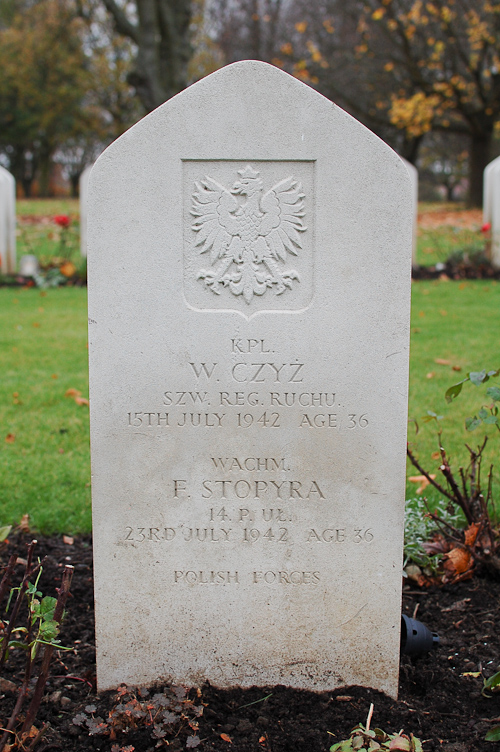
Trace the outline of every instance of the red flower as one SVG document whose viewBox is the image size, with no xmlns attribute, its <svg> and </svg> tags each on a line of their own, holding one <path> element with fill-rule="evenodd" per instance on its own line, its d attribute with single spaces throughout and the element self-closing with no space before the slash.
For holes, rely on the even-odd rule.
<svg viewBox="0 0 500 752">
<path fill-rule="evenodd" d="M 58 225 L 62 227 L 68 227 L 70 224 L 70 220 L 69 216 L 65 215 L 58 215 L 54 217 L 54 222 Z"/>
<path fill-rule="evenodd" d="M 481 228 L 481 232 L 484 233 L 488 233 L 491 229 L 491 223 L 485 223 Z"/>
</svg>

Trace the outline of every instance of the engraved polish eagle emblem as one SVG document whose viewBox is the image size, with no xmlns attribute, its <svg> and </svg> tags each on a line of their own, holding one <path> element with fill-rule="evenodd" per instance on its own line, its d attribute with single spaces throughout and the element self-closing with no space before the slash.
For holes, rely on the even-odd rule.
<svg viewBox="0 0 500 752">
<path fill-rule="evenodd" d="M 191 215 L 195 217 L 192 227 L 196 234 L 194 246 L 201 254 L 208 253 L 213 269 L 200 269 L 197 278 L 219 296 L 222 288 L 227 288 L 236 296 L 241 296 L 250 305 L 254 295 L 262 296 L 268 289 L 273 289 L 276 295 L 281 295 L 287 288 L 291 289 L 293 280 L 300 281 L 297 271 L 280 267 L 286 263 L 288 253 L 295 257 L 302 248 L 301 233 L 307 231 L 303 221 L 305 215 L 304 200 L 301 183 L 292 176 L 285 178 L 264 193 L 264 184 L 258 171 L 248 165 L 238 172 L 239 177 L 230 190 L 209 176 L 195 183 Z"/>
</svg>

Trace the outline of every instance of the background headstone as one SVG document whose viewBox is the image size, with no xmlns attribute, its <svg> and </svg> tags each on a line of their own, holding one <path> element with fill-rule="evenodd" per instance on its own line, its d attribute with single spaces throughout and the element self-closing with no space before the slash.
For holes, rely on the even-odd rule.
<svg viewBox="0 0 500 752">
<path fill-rule="evenodd" d="M 500 157 L 498 157 L 488 164 L 483 175 L 483 224 L 491 224 L 491 238 L 489 252 L 490 259 L 492 264 L 496 269 L 500 269 Z"/>
<path fill-rule="evenodd" d="M 15 180 L 12 174 L 0 165 L 0 272 L 4 274 L 14 274 L 16 270 L 16 191 Z"/>
<path fill-rule="evenodd" d="M 98 684 L 100 689 L 165 680 L 190 685 L 208 680 L 218 686 L 284 685 L 320 690 L 351 684 L 371 686 L 396 696 L 398 683 L 406 446 L 409 316 L 413 191 L 408 172 L 396 154 L 353 118 L 304 84 L 266 63 L 246 61 L 226 67 L 197 83 L 147 116 L 108 148 L 95 164 L 89 184 L 89 318 L 91 433 Z"/>
<path fill-rule="evenodd" d="M 84 169 L 80 176 L 79 183 L 79 194 L 80 216 L 80 250 L 83 257 L 87 257 L 87 228 L 88 186 L 92 165 L 90 165 Z"/>
<path fill-rule="evenodd" d="M 39 262 L 36 256 L 32 254 L 27 254 L 20 257 L 19 264 L 19 275 L 27 277 L 33 277 L 40 272 Z"/>
</svg>

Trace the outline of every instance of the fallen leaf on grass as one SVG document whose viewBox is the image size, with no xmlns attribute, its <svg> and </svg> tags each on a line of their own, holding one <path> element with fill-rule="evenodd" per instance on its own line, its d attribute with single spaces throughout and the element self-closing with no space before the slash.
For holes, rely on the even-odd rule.
<svg viewBox="0 0 500 752">
<path fill-rule="evenodd" d="M 433 378 L 435 376 L 435 372 L 430 372 L 426 374 L 426 378 L 429 379 Z"/>
<path fill-rule="evenodd" d="M 446 366 L 451 365 L 451 361 L 445 359 L 437 358 L 433 361 L 437 364 Z"/>
<path fill-rule="evenodd" d="M 431 454 L 431 459 L 435 460 L 441 458 L 441 453 L 438 451 L 436 451 Z"/>
<path fill-rule="evenodd" d="M 462 370 L 462 367 L 457 365 L 453 365 L 452 368 L 453 371 L 457 371 L 458 372 Z"/>
<path fill-rule="evenodd" d="M 66 391 L 65 396 L 68 397 L 73 398 L 76 404 L 82 406 L 89 406 L 89 400 L 85 398 L 81 397 L 81 391 L 71 388 Z"/>
<path fill-rule="evenodd" d="M 5 438 L 6 443 L 14 443 L 15 441 L 15 434 L 11 433 L 9 433 Z"/>
<path fill-rule="evenodd" d="M 440 310 L 440 315 L 443 316 L 443 317 L 448 315 L 448 312 L 447 311 L 443 309 L 444 310 Z"/>
<path fill-rule="evenodd" d="M 35 328 L 39 328 L 40 327 L 40 323 L 38 322 L 33 322 L 32 326 Z"/>
<path fill-rule="evenodd" d="M 421 485 L 417 488 L 416 493 L 419 494 L 428 486 L 430 482 L 428 478 L 422 474 L 418 476 L 411 476 L 407 479 L 413 483 L 418 483 Z M 437 474 L 430 474 L 429 476 L 433 481 Z"/>
<path fill-rule="evenodd" d="M 232 743 L 232 740 L 228 734 L 222 733 L 221 732 L 220 736 L 223 740 L 229 743 Z"/>
</svg>

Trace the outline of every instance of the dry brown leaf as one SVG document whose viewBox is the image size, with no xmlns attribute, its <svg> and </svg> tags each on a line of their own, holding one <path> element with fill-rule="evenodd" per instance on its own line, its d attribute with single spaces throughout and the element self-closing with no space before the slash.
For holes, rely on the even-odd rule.
<svg viewBox="0 0 500 752">
<path fill-rule="evenodd" d="M 74 398 L 77 405 L 84 406 L 89 406 L 89 400 L 85 398 L 78 396 L 77 396 Z"/>
<path fill-rule="evenodd" d="M 422 474 L 418 476 L 411 476 L 407 479 L 413 483 L 418 483 L 421 485 L 417 488 L 416 493 L 419 494 L 428 486 L 430 482 L 428 478 Z M 430 474 L 429 476 L 433 481 L 437 474 Z"/>
<path fill-rule="evenodd" d="M 423 542 L 422 546 L 425 552 L 429 555 L 439 554 L 443 553 L 447 553 L 450 549 L 450 544 L 441 534 L 436 534 L 432 540 Z"/>
<path fill-rule="evenodd" d="M 80 397 L 82 392 L 78 390 L 73 388 L 69 388 L 65 393 L 65 397 Z"/>
<path fill-rule="evenodd" d="M 29 514 L 25 513 L 22 517 L 18 525 L 18 528 L 21 532 L 30 533 Z"/>
<path fill-rule="evenodd" d="M 40 323 L 38 322 L 33 322 L 32 326 L 35 328 L 39 328 L 40 327 Z"/>
<path fill-rule="evenodd" d="M 63 535 L 63 541 L 64 543 L 69 545 L 73 545 L 74 541 L 74 538 L 70 536 L 66 535 Z"/>
<path fill-rule="evenodd" d="M 454 577 L 471 572 L 473 565 L 473 559 L 469 552 L 459 546 L 450 550 L 443 558 L 443 567 Z"/>
<path fill-rule="evenodd" d="M 472 547 L 475 543 L 479 532 L 480 526 L 473 522 L 465 532 L 465 544 Z"/>
<path fill-rule="evenodd" d="M 437 358 L 433 361 L 437 364 L 446 366 L 451 365 L 451 361 L 445 359 Z"/>
<path fill-rule="evenodd" d="M 221 732 L 220 736 L 223 740 L 229 743 L 232 743 L 232 740 L 228 734 L 222 733 Z"/>
<path fill-rule="evenodd" d="M 440 309 L 440 315 L 443 316 L 443 317 L 448 315 L 448 312 L 446 310 L 442 309 L 441 311 Z"/>
<path fill-rule="evenodd" d="M 421 311 L 420 311 L 418 315 L 420 316 L 418 317 L 424 318 L 425 316 L 425 312 Z"/>
<path fill-rule="evenodd" d="M 5 438 L 6 443 L 14 443 L 16 438 L 15 434 L 9 432 Z"/>
<path fill-rule="evenodd" d="M 433 378 L 435 376 L 435 372 L 430 372 L 426 374 L 426 378 L 429 379 Z"/>
<path fill-rule="evenodd" d="M 58 375 L 56 374 L 52 374 L 51 377 L 53 379 L 57 379 L 58 377 Z"/>
<path fill-rule="evenodd" d="M 452 368 L 453 371 L 457 371 L 458 372 L 462 370 L 462 367 L 457 365 L 453 365 Z"/>
<path fill-rule="evenodd" d="M 17 691 L 18 689 L 17 685 L 13 682 L 9 680 L 0 677 L 0 690 L 2 693 L 5 692 L 9 692 L 13 693 Z"/>
<path fill-rule="evenodd" d="M 441 458 L 441 453 L 438 451 L 436 451 L 431 454 L 431 459 L 435 460 Z"/>
</svg>

